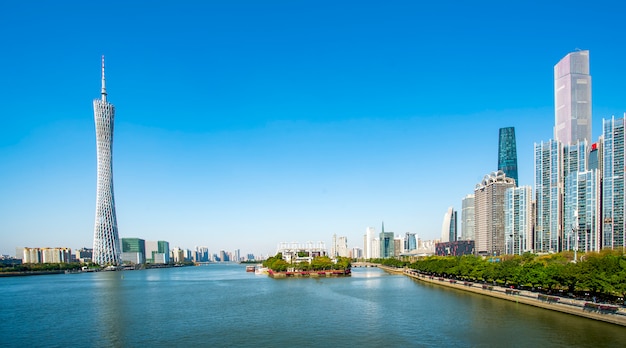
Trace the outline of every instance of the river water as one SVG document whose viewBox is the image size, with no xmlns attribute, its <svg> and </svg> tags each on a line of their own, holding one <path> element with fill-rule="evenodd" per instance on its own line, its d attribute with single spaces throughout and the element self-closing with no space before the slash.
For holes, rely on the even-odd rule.
<svg viewBox="0 0 626 348">
<path fill-rule="evenodd" d="M 626 328 L 618 326 L 419 282 L 402 275 L 392 275 L 375 268 L 354 268 L 352 278 L 321 278 L 277 279 L 245 272 L 245 266 L 234 264 L 213 264 L 205 266 L 129 271 L 0 278 L 0 347 L 36 347 L 140 347 L 145 346 L 268 347 L 289 346 L 346 347 L 488 347 L 502 346 L 525 347 L 532 346 L 561 347 L 623 347 L 626 341 Z"/>
</svg>

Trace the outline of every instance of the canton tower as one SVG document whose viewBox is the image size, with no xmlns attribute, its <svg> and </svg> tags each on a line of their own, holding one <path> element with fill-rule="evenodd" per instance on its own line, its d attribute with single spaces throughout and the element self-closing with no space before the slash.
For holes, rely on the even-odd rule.
<svg viewBox="0 0 626 348">
<path fill-rule="evenodd" d="M 116 216 L 113 185 L 112 154 L 114 119 L 115 110 L 113 105 L 107 101 L 107 95 L 105 85 L 105 75 L 104 56 L 102 56 L 102 80 L 101 99 L 93 100 L 96 135 L 97 153 L 97 190 L 93 254 L 93 262 L 100 265 L 111 265 L 116 266 L 121 264 L 121 251 Z"/>
</svg>

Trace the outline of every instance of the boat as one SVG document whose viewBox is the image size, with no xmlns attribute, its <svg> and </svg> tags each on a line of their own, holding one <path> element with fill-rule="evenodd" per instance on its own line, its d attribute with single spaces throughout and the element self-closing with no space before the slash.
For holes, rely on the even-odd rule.
<svg viewBox="0 0 626 348">
<path fill-rule="evenodd" d="M 255 266 L 253 265 L 250 265 L 246 266 L 246 272 L 255 272 Z"/>
<path fill-rule="evenodd" d="M 266 267 L 259 266 L 255 268 L 255 274 L 258 275 L 267 275 L 268 273 L 268 268 Z"/>
</svg>

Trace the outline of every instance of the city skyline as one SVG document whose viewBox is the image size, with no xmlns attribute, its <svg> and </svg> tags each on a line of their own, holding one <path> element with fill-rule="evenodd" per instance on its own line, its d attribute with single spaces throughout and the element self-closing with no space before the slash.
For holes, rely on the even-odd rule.
<svg viewBox="0 0 626 348">
<path fill-rule="evenodd" d="M 138 3 L 127 5 L 113 1 L 103 10 L 95 4 L 78 4 L 56 7 L 46 4 L 10 3 L 0 17 L 0 28 L 12 34 L 0 39 L 9 54 L 0 57 L 0 64 L 8 68 L 1 89 L 0 160 L 5 169 L 0 175 L 4 188 L 0 206 L 1 254 L 12 254 L 17 246 L 66 246 L 75 249 L 91 245 L 93 226 L 95 159 L 93 122 L 89 102 L 93 97 L 97 57 L 107 55 L 109 88 L 116 97 L 116 202 L 120 236 L 170 241 L 171 245 L 190 249 L 203 244 L 214 250 L 240 250 L 257 254 L 272 253 L 280 241 L 326 241 L 327 246 L 332 235 L 347 236 L 349 248 L 362 245 L 365 228 L 386 221 L 388 230 L 400 235 L 410 232 L 425 240 L 440 236 L 442 215 L 450 205 L 458 207 L 484 175 L 494 171 L 499 127 L 516 127 L 519 185 L 533 185 L 533 144 L 552 140 L 555 116 L 553 67 L 567 54 L 581 48 L 590 51 L 590 69 L 593 80 L 593 140 L 602 132 L 602 118 L 621 117 L 626 109 L 623 63 L 625 46 L 616 12 L 599 4 L 589 4 L 591 16 L 587 29 L 568 36 L 558 30 L 568 17 L 552 18 L 554 10 L 576 12 L 558 4 L 492 9 L 487 5 L 396 3 L 384 6 L 371 3 L 262 4 L 243 2 L 224 5 L 186 3 L 186 7 Z M 88 21 L 96 10 L 120 24 L 104 31 Z"/>
</svg>

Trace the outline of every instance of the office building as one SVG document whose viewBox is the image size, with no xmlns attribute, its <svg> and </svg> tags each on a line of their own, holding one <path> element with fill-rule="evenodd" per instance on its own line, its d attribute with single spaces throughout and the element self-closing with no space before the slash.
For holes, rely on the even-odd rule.
<svg viewBox="0 0 626 348">
<path fill-rule="evenodd" d="M 76 258 L 79 262 L 83 263 L 92 262 L 93 254 L 93 249 L 89 248 L 82 248 L 76 251 Z"/>
<path fill-rule="evenodd" d="M 105 86 L 104 61 L 104 55 L 102 61 L 102 80 L 101 99 L 95 99 L 93 103 L 95 123 L 97 151 L 97 191 L 94 235 L 93 256 L 93 262 L 100 265 L 121 265 L 121 251 L 114 200 L 112 154 L 115 107 L 107 101 L 107 94 Z"/>
<path fill-rule="evenodd" d="M 626 247 L 625 240 L 625 223 L 624 219 L 625 209 L 625 189 L 624 185 L 625 165 L 625 126 L 624 118 L 616 119 L 614 117 L 608 120 L 603 120 L 602 169 L 602 248 L 609 248 L 613 249 Z"/>
<path fill-rule="evenodd" d="M 380 258 L 389 258 L 395 256 L 395 248 L 394 236 L 393 232 L 381 232 L 379 237 L 380 245 Z"/>
<path fill-rule="evenodd" d="M 600 186 L 599 173 L 597 169 L 582 171 L 568 175 L 565 184 L 563 243 L 562 250 L 593 251 L 600 251 L 600 233 L 601 229 L 600 208 Z"/>
<path fill-rule="evenodd" d="M 137 238 L 122 238 L 122 261 L 125 263 L 137 264 L 141 264 L 146 263 L 146 251 L 145 240 Z"/>
<path fill-rule="evenodd" d="M 548 142 L 535 143 L 534 148 L 535 176 L 535 202 L 536 220 L 534 236 L 534 248 L 535 252 L 557 252 L 561 250 L 560 247 L 562 236 L 562 217 L 563 173 L 562 171 L 563 163 L 562 159 L 563 155 L 561 143 L 550 139 Z"/>
<path fill-rule="evenodd" d="M 462 201 L 461 224 L 461 240 L 475 240 L 475 223 L 474 194 L 468 194 Z"/>
<path fill-rule="evenodd" d="M 532 207 L 532 188 L 529 186 L 521 186 L 507 189 L 505 193 L 505 245 L 507 254 L 511 254 L 520 255 L 533 249 L 532 242 L 533 220 Z"/>
<path fill-rule="evenodd" d="M 517 161 L 517 157 L 515 133 L 514 127 L 508 127 L 504 128 L 500 128 L 499 133 L 498 158 L 498 170 L 503 171 L 506 176 L 515 180 L 515 184 L 519 185 Z"/>
<path fill-rule="evenodd" d="M 564 145 L 569 145 L 574 144 L 579 141 L 592 141 L 592 93 L 591 78 L 589 66 L 589 50 L 580 50 L 568 54 L 557 63 L 554 68 L 555 119 L 554 139 Z"/>
<path fill-rule="evenodd" d="M 406 232 L 405 234 L 404 243 L 404 250 L 405 252 L 409 252 L 417 249 L 417 244 L 416 237 L 415 233 Z"/>
<path fill-rule="evenodd" d="M 504 220 L 505 204 L 505 193 L 508 188 L 515 187 L 515 180 L 507 177 L 502 171 L 497 171 L 485 176 L 481 182 L 477 184 L 474 192 L 475 198 L 475 229 L 476 239 L 475 244 L 476 252 L 480 255 L 502 255 L 505 251 Z"/>
<path fill-rule="evenodd" d="M 170 258 L 169 243 L 166 241 L 145 241 L 145 253 L 146 263 L 157 264 L 167 264 L 170 262 Z"/>
<path fill-rule="evenodd" d="M 452 208 L 454 207 L 449 207 L 447 211 L 444 215 L 442 226 L 441 238 L 441 242 L 446 242 L 453 241 L 457 240 L 457 236 L 458 232 L 457 227 L 457 212 Z"/>
<path fill-rule="evenodd" d="M 336 252 L 336 256 L 343 257 L 349 257 L 348 243 L 347 238 L 346 236 L 341 236 L 337 238 Z"/>
<path fill-rule="evenodd" d="M 30 248 L 26 247 L 24 248 L 20 248 L 16 251 L 21 251 L 21 256 L 19 253 L 17 256 L 22 258 L 22 263 L 26 264 L 41 263 L 68 263 L 72 262 L 72 254 L 70 248 L 62 247 L 48 248 L 50 247 L 38 248 Z"/>
</svg>

